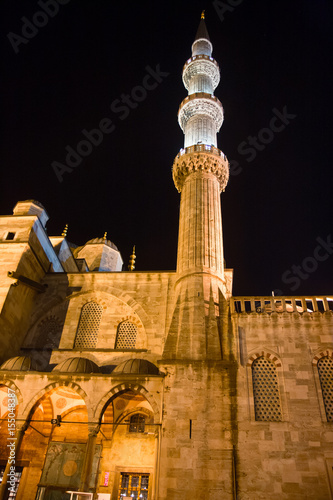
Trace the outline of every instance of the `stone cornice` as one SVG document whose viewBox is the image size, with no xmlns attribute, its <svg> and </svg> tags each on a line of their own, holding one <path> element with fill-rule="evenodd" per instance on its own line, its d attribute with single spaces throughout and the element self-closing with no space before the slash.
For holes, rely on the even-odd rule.
<svg viewBox="0 0 333 500">
<path fill-rule="evenodd" d="M 198 172 L 209 173 L 215 175 L 220 185 L 220 191 L 224 191 L 229 179 L 229 163 L 225 156 L 217 155 L 208 151 L 206 152 L 202 152 L 186 153 L 182 155 L 178 154 L 174 161 L 172 170 L 173 174 L 173 179 L 178 192 L 181 192 L 185 181 L 190 174 Z"/>
</svg>

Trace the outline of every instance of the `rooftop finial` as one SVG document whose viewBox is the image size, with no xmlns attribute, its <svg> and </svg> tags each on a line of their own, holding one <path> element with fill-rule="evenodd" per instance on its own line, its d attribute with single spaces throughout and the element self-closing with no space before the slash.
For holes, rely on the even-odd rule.
<svg viewBox="0 0 333 500">
<path fill-rule="evenodd" d="M 106 242 L 107 236 L 107 232 L 105 232 L 103 238 Z"/>
<path fill-rule="evenodd" d="M 135 268 L 135 262 L 136 258 L 135 251 L 135 246 L 133 246 L 133 250 L 131 256 L 130 254 L 128 269 L 129 271 L 133 271 Z"/>
<path fill-rule="evenodd" d="M 203 10 L 201 14 L 201 19 L 205 19 L 205 10 Z"/>
<path fill-rule="evenodd" d="M 67 236 L 68 228 L 68 224 L 66 224 L 63 231 L 61 235 L 62 237 L 66 237 Z"/>
</svg>

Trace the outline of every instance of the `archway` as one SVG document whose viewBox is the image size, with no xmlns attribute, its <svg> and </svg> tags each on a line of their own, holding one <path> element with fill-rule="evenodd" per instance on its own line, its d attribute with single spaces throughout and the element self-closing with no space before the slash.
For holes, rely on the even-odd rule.
<svg viewBox="0 0 333 500">
<path fill-rule="evenodd" d="M 80 488 L 85 464 L 89 431 L 88 426 L 88 414 L 82 390 L 66 385 L 55 384 L 47 387 L 31 400 L 20 415 L 26 417 L 26 427 L 17 458 L 19 462 L 23 464 L 23 472 L 16 498 L 18 500 L 48 500 L 64 496 L 67 489 L 76 490 Z M 96 485 L 96 474 L 92 473 L 89 486 L 94 489 Z M 99 453 L 97 457 L 96 471 L 98 467 Z"/>
<path fill-rule="evenodd" d="M 146 500 L 151 497 L 157 460 L 159 425 L 154 422 L 154 409 L 142 391 L 131 388 L 125 388 L 111 396 L 103 407 L 100 420 L 101 426 L 100 438 L 103 449 L 103 457 L 101 461 L 101 475 L 99 481 L 99 492 L 109 494 L 114 498 L 120 499 L 124 496 Z"/>
</svg>

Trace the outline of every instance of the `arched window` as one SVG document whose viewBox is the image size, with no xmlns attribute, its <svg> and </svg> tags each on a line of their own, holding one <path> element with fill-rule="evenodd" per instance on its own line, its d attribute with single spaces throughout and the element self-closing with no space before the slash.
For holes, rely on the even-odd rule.
<svg viewBox="0 0 333 500">
<path fill-rule="evenodd" d="M 59 319 L 55 316 L 49 316 L 41 321 L 38 327 L 37 339 L 35 344 L 37 348 L 41 347 L 46 348 L 53 349 L 57 347 L 59 343 L 60 337 L 62 330 L 62 325 Z"/>
<path fill-rule="evenodd" d="M 322 392 L 323 398 L 326 414 L 327 421 L 333 421 L 333 376 L 333 359 L 327 356 L 326 356 L 319 359 L 317 365 L 318 371 Z"/>
<path fill-rule="evenodd" d="M 130 421 L 129 428 L 129 432 L 138 433 L 143 433 L 145 430 L 145 416 L 137 413 L 131 416 Z"/>
<path fill-rule="evenodd" d="M 98 304 L 94 302 L 89 302 L 82 307 L 80 318 L 75 341 L 74 348 L 92 348 L 96 347 L 97 340 L 100 323 L 103 309 L 103 307 Z"/>
<path fill-rule="evenodd" d="M 118 325 L 118 329 L 117 334 L 115 345 L 115 349 L 135 349 L 136 345 L 136 341 L 138 330 L 137 326 L 133 323 L 129 321 L 124 321 Z"/>
<path fill-rule="evenodd" d="M 277 373 L 274 363 L 262 356 L 256 359 L 252 364 L 252 373 L 253 389 L 255 413 L 255 419 L 259 421 L 282 421 L 282 416 L 279 391 Z"/>
</svg>

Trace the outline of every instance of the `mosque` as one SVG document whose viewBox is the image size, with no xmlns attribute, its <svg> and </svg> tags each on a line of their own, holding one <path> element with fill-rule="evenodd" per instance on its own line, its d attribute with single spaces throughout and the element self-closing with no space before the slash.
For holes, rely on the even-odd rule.
<svg viewBox="0 0 333 500">
<path fill-rule="evenodd" d="M 212 46 L 203 15 L 181 77 L 188 94 L 179 106 L 178 120 L 185 137 L 184 147 L 176 154 L 172 169 L 175 188 L 181 193 L 177 269 L 171 272 L 136 272 L 134 250 L 126 271 L 118 247 L 107 238 L 93 238 L 80 248 L 67 240 L 66 228 L 61 236 L 47 236 L 47 211 L 37 200 L 18 201 L 11 216 L 0 216 L 0 413 L 0 500 L 131 499 L 156 500 L 296 500 L 300 499 L 325 500 L 333 497 L 333 350 L 333 296 L 263 296 L 233 297 L 232 292 L 233 270 L 224 268 L 220 193 L 228 186 L 229 160 L 217 146 L 217 134 L 223 122 L 223 104 L 213 95 L 220 78 L 219 66 L 212 56 Z"/>
</svg>

